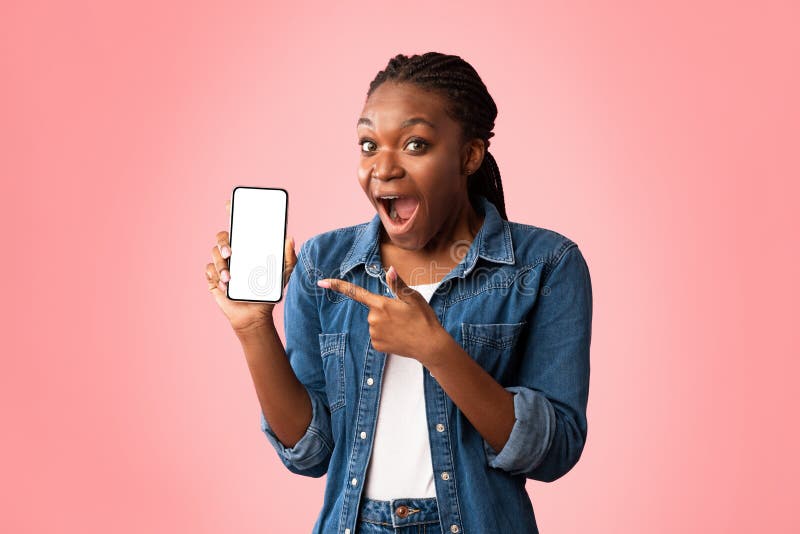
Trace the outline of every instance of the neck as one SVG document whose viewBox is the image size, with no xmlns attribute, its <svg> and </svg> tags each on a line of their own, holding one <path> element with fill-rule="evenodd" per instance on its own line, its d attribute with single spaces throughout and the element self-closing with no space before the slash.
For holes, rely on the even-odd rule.
<svg viewBox="0 0 800 534">
<path fill-rule="evenodd" d="M 428 242 L 423 249 L 426 254 L 437 255 L 448 253 L 453 245 L 464 243 L 467 246 L 459 246 L 456 252 L 459 258 L 464 255 L 477 234 L 483 222 L 483 217 L 475 211 L 468 198 L 464 197 L 459 206 L 451 212 L 440 229 Z"/>
</svg>

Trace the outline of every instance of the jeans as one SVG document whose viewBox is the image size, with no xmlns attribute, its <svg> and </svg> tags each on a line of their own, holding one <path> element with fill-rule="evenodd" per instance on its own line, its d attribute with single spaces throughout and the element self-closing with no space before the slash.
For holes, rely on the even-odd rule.
<svg viewBox="0 0 800 534">
<path fill-rule="evenodd" d="M 442 530 L 440 522 L 436 497 L 420 498 L 402 498 L 389 501 L 377 500 L 362 497 L 360 506 L 358 526 L 356 534 L 441 534 Z"/>
</svg>

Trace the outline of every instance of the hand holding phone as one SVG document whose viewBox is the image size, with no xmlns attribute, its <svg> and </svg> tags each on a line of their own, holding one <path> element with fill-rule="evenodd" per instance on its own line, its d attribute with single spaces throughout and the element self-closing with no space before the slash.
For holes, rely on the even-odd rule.
<svg viewBox="0 0 800 534">
<path fill-rule="evenodd" d="M 209 290 L 235 329 L 270 320 L 273 307 L 283 296 L 283 289 L 297 261 L 293 239 L 286 237 L 288 194 L 283 189 L 236 186 L 230 201 L 225 202 L 230 216 L 230 231 L 224 230 L 217 232 L 214 245 L 211 250 L 212 262 L 206 265 L 206 278 Z"/>
<path fill-rule="evenodd" d="M 284 250 L 288 212 L 288 194 L 286 190 L 278 188 L 252 187 L 238 186 L 233 189 L 232 196 L 230 227 L 230 240 L 231 256 L 229 261 L 230 279 L 227 285 L 227 296 L 230 300 L 275 303 L 281 300 L 283 295 Z"/>
</svg>

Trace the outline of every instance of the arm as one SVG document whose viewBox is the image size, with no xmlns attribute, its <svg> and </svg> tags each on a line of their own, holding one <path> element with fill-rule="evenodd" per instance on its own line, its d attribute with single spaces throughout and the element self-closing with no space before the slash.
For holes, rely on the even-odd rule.
<svg viewBox="0 0 800 534">
<path fill-rule="evenodd" d="M 578 246 L 572 245 L 562 254 L 542 285 L 549 287 L 549 293 L 541 294 L 528 319 L 530 327 L 519 339 L 522 358 L 517 385 L 503 387 L 487 373 L 449 336 L 443 336 L 434 361 L 426 364 L 448 395 L 484 438 L 484 447 L 489 465 L 515 475 L 522 474 L 531 479 L 550 482 L 566 474 L 578 462 L 587 436 L 586 408 L 588 397 L 590 338 L 591 334 L 592 294 L 588 268 Z"/>
<path fill-rule="evenodd" d="M 308 277 L 307 242 L 299 250 L 296 268 L 292 272 L 287 284 L 284 305 L 284 319 L 287 345 L 285 350 L 272 321 L 249 329 L 236 331 L 244 350 L 261 408 L 261 428 L 284 464 L 292 473 L 318 478 L 326 473 L 333 448 L 333 440 L 317 335 L 320 330 L 315 290 Z"/>
<path fill-rule="evenodd" d="M 443 330 L 439 340 L 431 344 L 431 356 L 422 362 L 449 397 L 484 439 L 499 449 L 507 440 L 514 424 L 514 395 L 508 391 L 474 360 L 447 331 Z"/>
</svg>

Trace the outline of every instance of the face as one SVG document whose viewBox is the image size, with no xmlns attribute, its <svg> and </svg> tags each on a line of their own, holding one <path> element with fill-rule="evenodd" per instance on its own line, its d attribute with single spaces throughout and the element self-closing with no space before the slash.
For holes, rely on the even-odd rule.
<svg viewBox="0 0 800 534">
<path fill-rule="evenodd" d="M 386 232 L 392 243 L 408 250 L 420 250 L 450 221 L 468 205 L 466 169 L 477 170 L 483 155 L 481 140 L 462 141 L 462 126 L 445 113 L 445 99 L 438 94 L 427 91 L 409 83 L 384 82 L 372 94 L 365 104 L 357 128 L 360 157 L 358 172 L 359 183 L 381 218 Z M 388 194 L 401 197 L 393 201 L 379 198 Z M 396 213 L 398 219 L 393 219 L 390 213 Z"/>
</svg>

